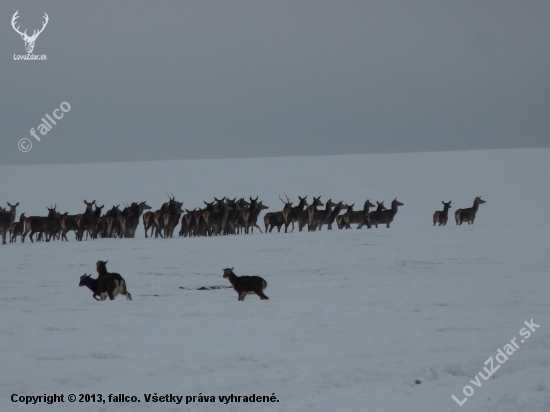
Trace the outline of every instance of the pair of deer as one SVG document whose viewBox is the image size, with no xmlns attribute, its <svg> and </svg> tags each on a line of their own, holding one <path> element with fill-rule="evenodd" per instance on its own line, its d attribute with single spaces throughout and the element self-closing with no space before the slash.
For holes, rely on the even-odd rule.
<svg viewBox="0 0 550 412">
<path fill-rule="evenodd" d="M 469 208 L 461 209 L 457 209 L 455 213 L 455 220 L 457 225 L 461 225 L 463 222 L 467 222 L 469 225 L 474 223 L 477 212 L 480 204 L 486 203 L 486 201 L 482 200 L 480 196 L 479 196 L 474 199 L 473 207 Z M 447 202 L 442 201 L 444 208 L 442 211 L 438 211 L 434 212 L 433 217 L 433 223 L 434 227 L 438 222 L 440 226 L 446 226 L 448 219 L 448 211 L 451 207 L 451 201 Z"/>
<path fill-rule="evenodd" d="M 86 286 L 93 292 L 93 299 L 100 301 L 104 301 L 108 296 L 110 300 L 114 300 L 115 296 L 120 295 L 125 295 L 128 300 L 132 300 L 131 294 L 126 290 L 126 282 L 119 273 L 109 273 L 106 268 L 106 263 L 109 261 L 98 261 L 96 264 L 96 269 L 98 273 L 97 279 L 91 278 L 91 274 L 89 275 L 85 274 L 80 277 L 79 287 Z M 98 295 L 100 299 L 97 298 Z"/>
</svg>

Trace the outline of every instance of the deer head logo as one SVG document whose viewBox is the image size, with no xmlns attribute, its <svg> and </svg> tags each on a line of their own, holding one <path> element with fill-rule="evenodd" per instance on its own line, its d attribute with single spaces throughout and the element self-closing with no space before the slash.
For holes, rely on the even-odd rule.
<svg viewBox="0 0 550 412">
<path fill-rule="evenodd" d="M 19 26 L 16 27 L 16 20 L 19 18 L 18 11 L 16 11 L 12 18 L 11 24 L 13 28 L 17 33 L 21 35 L 22 38 L 25 42 L 25 47 L 28 54 L 32 53 L 34 48 L 35 42 L 40 33 L 44 30 L 49 20 L 49 16 L 45 13 L 43 17 L 45 20 L 42 27 L 39 31 L 34 30 L 32 36 L 27 36 L 26 29 L 23 33 L 19 30 Z"/>
</svg>

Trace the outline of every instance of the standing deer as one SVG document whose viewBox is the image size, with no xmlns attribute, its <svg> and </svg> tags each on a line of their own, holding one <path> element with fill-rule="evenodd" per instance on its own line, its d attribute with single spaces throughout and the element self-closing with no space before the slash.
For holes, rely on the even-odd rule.
<svg viewBox="0 0 550 412">
<path fill-rule="evenodd" d="M 308 196 L 302 197 L 298 196 L 300 200 L 299 204 L 296 206 L 288 208 L 286 206 L 283 210 L 283 214 L 285 221 L 285 233 L 287 233 L 288 226 L 292 223 L 292 232 L 294 229 L 294 222 L 297 222 L 304 211 L 304 208 L 308 205 L 306 200 Z M 288 202 L 288 195 L 287 200 Z"/>
<path fill-rule="evenodd" d="M 130 212 L 131 213 L 127 214 L 126 229 L 124 236 L 128 238 L 134 238 L 136 230 L 139 224 L 140 217 L 142 216 L 144 210 L 150 210 L 151 206 L 147 205 L 145 201 L 139 203 L 133 202 L 130 206 Z"/>
<path fill-rule="evenodd" d="M 282 210 L 278 212 L 274 212 L 266 213 L 264 216 L 265 231 L 267 234 L 269 228 L 270 233 L 274 227 L 277 227 L 279 233 L 281 228 L 285 224 L 285 220 L 284 215 Z M 279 198 L 284 205 L 284 209 L 291 209 L 293 202 L 289 201 L 288 196 L 286 203 L 279 195 Z"/>
<path fill-rule="evenodd" d="M 22 236 L 23 233 L 25 228 L 25 222 L 26 218 L 24 213 L 20 214 L 20 218 L 19 222 L 13 222 L 9 230 L 10 235 L 10 239 L 9 242 L 12 243 L 16 243 L 16 237 L 18 236 Z"/>
<path fill-rule="evenodd" d="M 350 205 L 346 205 L 346 211 L 344 214 L 340 215 L 335 218 L 337 225 L 339 229 L 344 229 L 342 228 L 350 229 L 351 227 L 346 223 L 345 218 L 346 214 L 353 212 L 354 203 Z"/>
<path fill-rule="evenodd" d="M 316 207 L 323 206 L 324 206 L 324 202 L 320 201 L 321 196 L 317 197 L 318 198 L 313 197 L 313 201 L 312 204 L 307 207 L 307 215 L 308 231 L 313 231 L 315 230 L 314 225 L 314 221 L 318 211 Z M 301 232 L 301 228 L 299 227 L 299 228 Z"/>
<path fill-rule="evenodd" d="M 327 224 L 328 224 L 327 230 L 332 230 L 332 225 L 336 219 L 339 215 L 343 207 L 347 207 L 348 206 L 344 205 L 343 201 L 341 201 L 335 205 L 334 209 L 331 213 L 327 220 Z"/>
<path fill-rule="evenodd" d="M 370 228 L 373 224 L 377 228 L 379 224 L 385 223 L 387 228 L 390 228 L 390 224 L 393 220 L 398 210 L 398 206 L 403 206 L 404 204 L 400 202 L 395 198 L 392 202 L 391 210 L 385 210 L 372 212 L 369 216 L 370 222 L 367 222 L 367 227 Z"/>
<path fill-rule="evenodd" d="M 16 209 L 19 204 L 18 201 L 15 205 L 11 205 L 8 201 L 8 206 L 10 207 L 9 211 L 0 214 L 0 233 L 2 237 L 2 244 L 6 244 L 6 236 L 11 226 L 15 220 L 16 214 Z"/>
<path fill-rule="evenodd" d="M 344 213 L 344 218 L 346 223 L 346 227 L 352 227 L 349 225 L 353 223 L 357 224 L 357 229 L 360 229 L 363 225 L 369 221 L 369 208 L 374 206 L 368 198 L 364 204 L 364 207 L 362 211 L 352 211 Z"/>
<path fill-rule="evenodd" d="M 57 216 L 56 210 L 56 205 L 52 208 L 48 208 L 48 217 L 35 216 L 31 216 L 26 219 L 25 224 L 25 231 L 20 239 L 23 244 L 28 233 L 30 232 L 29 237 L 32 243 L 34 242 L 32 236 L 36 233 L 42 234 L 42 233 L 50 231 L 53 226 L 55 225 L 55 221 Z"/>
<path fill-rule="evenodd" d="M 439 226 L 444 226 L 447 224 L 448 218 L 448 211 L 451 207 L 451 201 L 447 202 L 442 201 L 444 207 L 443 211 L 438 211 L 434 212 L 433 217 L 433 226 L 435 226 L 437 222 L 438 224 L 439 222 Z"/>
<path fill-rule="evenodd" d="M 482 200 L 480 196 L 475 198 L 472 208 L 462 209 L 456 209 L 455 216 L 456 224 L 459 225 L 466 221 L 469 225 L 474 223 L 475 217 L 480 204 L 486 203 L 486 201 Z"/>
<path fill-rule="evenodd" d="M 77 240 L 82 242 L 84 233 L 86 230 L 86 238 L 88 238 L 88 234 L 94 240 L 97 236 L 97 225 L 101 216 L 102 208 L 103 210 L 104 206 L 98 207 L 96 203 L 95 210 L 91 213 L 86 212 L 83 214 L 78 214 L 75 218 L 79 227 L 77 234 Z"/>
<path fill-rule="evenodd" d="M 313 218 L 312 231 L 321 230 L 323 225 L 327 223 L 332 211 L 332 208 L 338 205 L 331 200 L 333 199 L 329 199 L 326 204 L 324 210 L 317 210 Z"/>
<path fill-rule="evenodd" d="M 261 228 L 257 225 L 257 221 L 258 217 L 262 210 L 268 209 L 268 206 L 263 205 L 263 201 L 257 202 L 258 198 L 254 199 L 250 198 L 251 203 L 248 210 L 243 211 L 243 218 L 245 222 L 245 233 L 248 234 L 250 229 L 252 233 L 255 226 L 262 233 Z"/>
</svg>

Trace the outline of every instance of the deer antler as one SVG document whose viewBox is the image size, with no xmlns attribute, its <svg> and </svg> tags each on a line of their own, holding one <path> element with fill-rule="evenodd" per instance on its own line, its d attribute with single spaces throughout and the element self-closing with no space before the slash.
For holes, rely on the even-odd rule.
<svg viewBox="0 0 550 412">
<path fill-rule="evenodd" d="M 36 30 L 33 31 L 33 35 L 29 38 L 33 39 L 36 39 L 40 33 L 44 30 L 49 20 L 49 18 L 47 14 L 45 13 L 43 17 L 45 20 L 41 29 L 36 32 Z"/>
<path fill-rule="evenodd" d="M 20 12 L 16 11 L 17 12 L 13 15 L 11 23 L 14 30 L 23 37 L 23 36 L 28 37 L 26 33 L 26 29 L 24 33 L 22 33 L 19 29 L 20 26 L 16 27 L 15 28 L 16 20 L 19 18 L 18 13 Z"/>
</svg>

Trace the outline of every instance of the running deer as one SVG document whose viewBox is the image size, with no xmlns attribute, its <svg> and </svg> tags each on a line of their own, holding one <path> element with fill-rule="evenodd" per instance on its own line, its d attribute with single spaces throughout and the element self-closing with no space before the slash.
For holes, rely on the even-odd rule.
<svg viewBox="0 0 550 412">
<path fill-rule="evenodd" d="M 403 206 L 404 204 L 400 202 L 396 198 L 392 201 L 391 210 L 386 210 L 371 212 L 369 216 L 370 222 L 367 222 L 367 227 L 370 228 L 373 224 L 377 228 L 379 224 L 384 224 L 385 222 L 387 228 L 390 228 L 390 224 L 393 220 L 398 210 L 398 206 Z"/>
<path fill-rule="evenodd" d="M 294 222 L 297 222 L 304 211 L 304 208 L 308 205 L 306 200 L 308 196 L 302 197 L 298 196 L 300 200 L 299 204 L 296 206 L 288 208 L 286 206 L 283 210 L 283 214 L 285 221 L 285 233 L 287 233 L 288 226 L 292 223 L 292 232 L 294 229 Z M 287 201 L 289 201 L 288 196 L 287 197 Z"/>
<path fill-rule="evenodd" d="M 247 294 L 257 294 L 261 300 L 267 300 L 269 299 L 263 292 L 267 286 L 267 282 L 262 278 L 258 276 L 236 276 L 233 270 L 235 268 L 225 268 L 227 269 L 222 269 L 224 273 L 223 277 L 228 279 L 236 292 L 238 293 L 238 301 L 243 301 Z"/>
<path fill-rule="evenodd" d="M 434 212 L 433 217 L 433 226 L 435 226 L 437 222 L 438 224 L 439 222 L 439 226 L 444 226 L 447 224 L 448 218 L 448 211 L 451 207 L 451 201 L 447 202 L 442 201 L 444 207 L 443 211 L 438 211 Z"/>
<path fill-rule="evenodd" d="M 114 300 L 117 295 L 125 295 L 128 300 L 132 301 L 131 294 L 126 289 L 126 281 L 118 274 L 110 274 L 102 278 L 93 279 L 90 275 L 83 274 L 80 278 L 79 287 L 86 286 L 93 292 L 93 298 L 98 301 L 106 300 L 107 296 L 108 296 L 110 300 Z M 96 298 L 100 295 L 100 299 Z"/>
<path fill-rule="evenodd" d="M 122 295 L 126 295 L 127 300 L 132 300 L 131 295 L 126 289 L 126 282 L 119 273 L 111 273 L 107 271 L 106 265 L 108 261 L 102 261 L 98 260 L 96 264 L 96 268 L 98 275 L 97 279 L 91 279 L 92 281 L 96 281 L 97 292 L 87 285 L 94 293 L 94 299 L 96 295 L 100 295 L 101 300 L 105 300 L 108 295 L 110 300 L 114 300 L 114 297 L 120 294 Z M 82 283 L 82 276 L 80 286 L 84 286 Z"/>
<path fill-rule="evenodd" d="M 357 224 L 357 229 L 360 229 L 363 225 L 369 221 L 369 211 L 370 207 L 374 207 L 374 204 L 371 203 L 368 198 L 364 204 L 364 207 L 362 211 L 354 211 L 348 212 L 344 214 L 344 218 L 346 223 L 346 226 L 350 228 L 350 224 L 354 223 Z"/>
<path fill-rule="evenodd" d="M 26 218 L 24 213 L 20 214 L 20 218 L 19 222 L 13 222 L 9 230 L 10 236 L 9 242 L 12 243 L 16 243 L 16 240 L 17 236 L 22 236 L 25 226 L 25 222 Z"/>
<path fill-rule="evenodd" d="M 464 222 L 468 222 L 469 225 L 474 223 L 475 217 L 480 204 L 486 203 L 486 201 L 482 200 L 480 196 L 475 198 L 472 208 L 462 209 L 456 209 L 455 215 L 456 225 L 460 225 Z"/>
<path fill-rule="evenodd" d="M 18 201 L 15 205 L 11 205 L 8 201 L 8 206 L 10 207 L 9 211 L 6 211 L 0 214 L 0 231 L 2 238 L 2 244 L 6 244 L 6 236 L 12 224 L 14 223 L 16 215 L 16 209 L 19 204 Z"/>
</svg>

